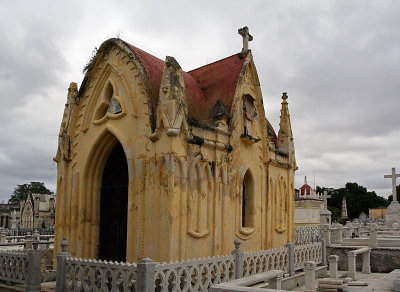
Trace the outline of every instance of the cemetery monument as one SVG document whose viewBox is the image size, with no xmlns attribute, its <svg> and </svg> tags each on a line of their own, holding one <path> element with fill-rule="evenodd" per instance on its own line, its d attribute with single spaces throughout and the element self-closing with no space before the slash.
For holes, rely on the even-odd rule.
<svg viewBox="0 0 400 292">
<path fill-rule="evenodd" d="M 110 39 L 104 42 L 86 68 L 86 74 L 79 88 L 75 82 L 70 85 L 60 131 L 57 153 L 54 159 L 57 163 L 57 202 L 55 236 L 55 246 L 59 247 L 64 236 L 69 242 L 68 251 L 74 256 L 85 258 L 136 262 L 145 256 L 157 261 L 167 261 L 231 253 L 233 239 L 240 238 L 244 251 L 282 247 L 294 239 L 294 173 L 297 168 L 286 92 L 282 96 L 280 126 L 277 134 L 265 115 L 260 85 L 252 53 L 248 48 L 248 42 L 252 40 L 246 27 L 238 31 L 243 37 L 243 48 L 239 53 L 188 72 L 184 71 L 175 58 L 168 56 L 162 60 L 120 39 Z"/>
</svg>

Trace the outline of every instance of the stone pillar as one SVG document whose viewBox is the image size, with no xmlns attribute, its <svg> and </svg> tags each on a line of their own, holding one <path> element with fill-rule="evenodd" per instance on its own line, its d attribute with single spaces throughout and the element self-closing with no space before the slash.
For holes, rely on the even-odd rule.
<svg viewBox="0 0 400 292">
<path fill-rule="evenodd" d="M 307 261 L 305 264 L 304 268 L 305 272 L 305 288 L 304 292 L 315 292 L 316 290 L 316 283 L 315 276 L 316 262 L 312 261 Z"/>
<path fill-rule="evenodd" d="M 37 241 L 33 241 L 32 246 L 33 247 L 28 253 L 28 270 L 26 284 L 26 291 L 33 292 L 40 292 L 41 290 L 41 251 L 37 249 L 38 247 L 38 243 Z"/>
<path fill-rule="evenodd" d="M 371 249 L 367 250 L 369 251 L 363 253 L 363 257 L 362 272 L 364 274 L 370 274 L 371 272 L 370 259 Z"/>
<path fill-rule="evenodd" d="M 281 274 L 277 274 L 276 277 L 273 278 L 268 281 L 269 283 L 269 289 L 272 289 L 281 290 L 281 283 L 283 274 L 281 271 Z"/>
<path fill-rule="evenodd" d="M 328 210 L 323 210 L 321 211 L 320 212 L 320 220 L 321 224 L 326 224 L 330 225 L 331 223 L 331 212 Z"/>
<path fill-rule="evenodd" d="M 155 286 L 154 278 L 155 270 L 156 263 L 149 258 L 144 258 L 138 262 L 137 267 L 137 274 L 136 291 L 139 292 L 154 292 Z"/>
<path fill-rule="evenodd" d="M 56 281 L 56 292 L 64 292 L 66 275 L 65 273 L 66 271 L 66 259 L 71 256 L 71 254 L 67 252 L 67 249 L 68 243 L 65 237 L 64 238 L 60 243 L 62 251 L 57 255 L 57 260 Z"/>
<path fill-rule="evenodd" d="M 345 236 L 346 238 L 350 238 L 352 237 L 353 229 L 351 222 L 352 221 L 346 221 L 345 230 L 345 234 L 346 232 Z"/>
<path fill-rule="evenodd" d="M 231 253 L 235 258 L 235 278 L 238 279 L 243 277 L 243 266 L 244 256 L 243 251 L 240 250 L 240 247 L 241 243 L 240 239 L 235 239 L 234 241 L 235 249 Z"/>
<path fill-rule="evenodd" d="M 326 243 L 324 239 L 321 239 L 322 251 L 322 263 L 320 263 L 324 266 L 326 266 L 327 262 L 326 260 L 327 258 Z"/>
<path fill-rule="evenodd" d="M 348 234 L 349 232 L 348 228 L 349 230 L 349 228 L 345 226 L 344 225 L 342 229 L 343 237 L 344 238 L 349 238 Z"/>
<path fill-rule="evenodd" d="M 33 237 L 32 235 L 33 240 L 41 241 L 40 240 L 40 235 L 37 229 L 35 229 L 33 233 Z"/>
<path fill-rule="evenodd" d="M 288 269 L 290 276 L 294 276 L 295 275 L 294 258 L 294 244 L 292 242 L 288 242 L 285 247 L 288 249 Z"/>
<path fill-rule="evenodd" d="M 0 233 L 0 243 L 7 243 L 7 234 L 5 230 L 3 228 Z"/>
<path fill-rule="evenodd" d="M 329 246 L 331 245 L 330 230 L 330 226 L 331 225 L 326 224 L 322 225 L 322 237 L 325 241 L 326 245 Z"/>
<path fill-rule="evenodd" d="M 337 224 L 335 225 L 334 234 L 333 243 L 337 244 L 341 244 L 342 242 L 343 235 L 343 231 L 342 228 L 343 228 L 341 224 Z"/>
<path fill-rule="evenodd" d="M 357 280 L 356 269 L 356 255 L 354 252 L 350 251 L 348 253 L 347 251 L 348 265 L 348 272 L 347 276 L 352 278 L 353 280 Z"/>
<path fill-rule="evenodd" d="M 369 227 L 370 231 L 370 235 L 369 242 L 368 246 L 372 248 L 374 248 L 378 247 L 378 227 L 376 223 L 372 223 Z"/>
<path fill-rule="evenodd" d="M 332 278 L 338 278 L 338 265 L 339 257 L 336 255 L 331 255 L 328 257 L 329 265 L 329 277 Z"/>
<path fill-rule="evenodd" d="M 30 235 L 29 231 L 25 237 L 25 249 L 29 250 L 32 249 L 32 242 L 33 242 L 31 234 Z"/>
</svg>

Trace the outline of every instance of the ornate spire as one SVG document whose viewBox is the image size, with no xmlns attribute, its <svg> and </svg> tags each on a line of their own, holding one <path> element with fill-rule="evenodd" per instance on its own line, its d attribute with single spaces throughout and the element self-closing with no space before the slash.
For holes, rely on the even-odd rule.
<svg viewBox="0 0 400 292">
<path fill-rule="evenodd" d="M 291 125 L 290 120 L 290 116 L 288 108 L 288 104 L 287 99 L 288 97 L 286 92 L 285 91 L 282 95 L 281 112 L 280 121 L 280 128 L 278 134 L 278 150 L 288 154 L 292 151 L 294 152 L 294 146 Z"/>
</svg>

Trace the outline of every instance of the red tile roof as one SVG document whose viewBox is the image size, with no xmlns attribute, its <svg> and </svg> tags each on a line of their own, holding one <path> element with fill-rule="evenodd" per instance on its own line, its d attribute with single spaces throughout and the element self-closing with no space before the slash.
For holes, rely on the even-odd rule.
<svg viewBox="0 0 400 292">
<path fill-rule="evenodd" d="M 193 70 L 188 72 L 193 77 L 204 94 L 203 99 L 191 99 L 189 103 L 192 111 L 188 110 L 191 116 L 199 120 L 203 118 L 209 118 L 206 116 L 219 99 L 221 99 L 223 103 L 230 113 L 240 73 L 243 68 L 244 62 L 249 52 L 242 58 L 237 54 Z"/>
<path fill-rule="evenodd" d="M 136 54 L 139 58 L 145 70 L 150 83 L 151 88 L 150 88 L 154 96 L 158 96 L 160 88 L 164 66 L 164 61 L 138 48 L 132 45 L 125 42 Z"/>
<path fill-rule="evenodd" d="M 182 71 L 186 89 L 189 117 L 193 118 L 200 122 L 209 122 L 209 112 L 220 98 L 230 113 L 240 73 L 242 71 L 248 52 L 243 58 L 239 58 L 239 53 L 226 58 L 201 67 L 188 72 Z M 140 60 L 146 72 L 150 85 L 150 89 L 154 98 L 153 105 L 157 105 L 164 66 L 164 61 L 130 44 L 125 42 L 134 52 Z M 268 125 L 276 136 L 272 126 L 267 120 Z"/>
<path fill-rule="evenodd" d="M 302 196 L 306 195 L 310 195 L 311 193 L 311 188 L 308 184 L 304 184 L 300 189 L 300 195 Z"/>
<path fill-rule="evenodd" d="M 239 58 L 238 54 L 229 57 L 188 72 L 183 71 L 183 75 L 186 89 L 188 106 L 189 116 L 198 120 L 207 119 L 209 112 L 220 98 L 230 112 L 240 72 L 241 72 L 247 53 L 244 58 Z M 139 58 L 145 70 L 151 86 L 151 90 L 157 97 L 160 88 L 164 66 L 164 61 L 130 44 L 126 43 L 135 53 Z"/>
</svg>

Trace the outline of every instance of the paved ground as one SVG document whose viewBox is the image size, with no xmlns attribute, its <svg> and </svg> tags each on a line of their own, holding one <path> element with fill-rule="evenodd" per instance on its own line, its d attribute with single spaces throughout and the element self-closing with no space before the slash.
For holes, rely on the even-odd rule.
<svg viewBox="0 0 400 292">
<path fill-rule="evenodd" d="M 358 282 L 363 282 L 368 284 L 368 286 L 349 286 L 346 291 L 377 291 L 382 292 L 393 291 L 393 285 L 394 279 L 400 279 L 400 268 L 399 270 L 395 270 L 390 273 L 378 273 L 364 274 L 358 273 L 358 277 L 357 281 L 353 281 L 353 284 L 356 284 Z M 291 291 L 304 291 L 304 286 L 299 286 Z M 344 276 L 345 272 L 339 272 L 339 274 Z"/>
</svg>

